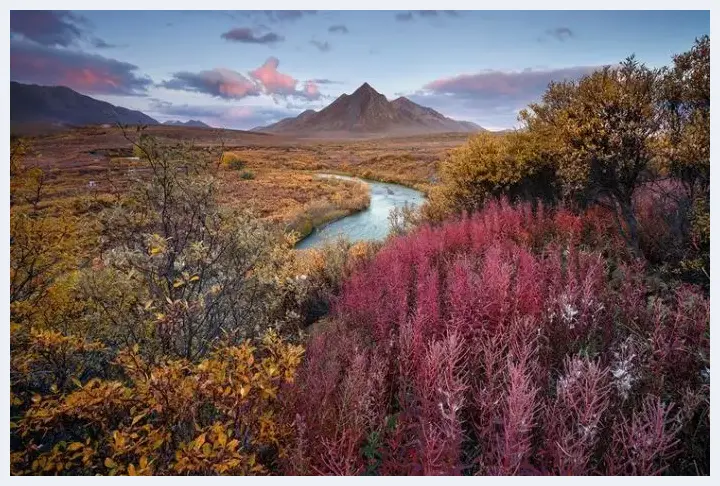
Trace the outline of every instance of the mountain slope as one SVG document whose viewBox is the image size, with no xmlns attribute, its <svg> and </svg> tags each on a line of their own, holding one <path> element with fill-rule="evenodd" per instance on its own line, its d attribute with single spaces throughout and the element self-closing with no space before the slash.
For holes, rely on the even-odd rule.
<svg viewBox="0 0 720 486">
<path fill-rule="evenodd" d="M 163 125 L 178 126 L 196 127 L 203 128 L 212 128 L 211 126 L 199 120 L 191 120 L 193 119 L 183 122 L 176 120 L 170 120 L 163 122 Z"/>
<path fill-rule="evenodd" d="M 466 121 L 457 121 L 447 117 L 430 108 L 419 105 L 404 97 L 399 97 L 391 103 L 401 112 L 414 119 L 418 123 L 431 128 L 443 128 L 448 132 L 482 131 L 485 129 L 474 123 Z"/>
<path fill-rule="evenodd" d="M 294 118 L 287 118 L 266 127 L 257 127 L 254 131 L 312 136 L 333 134 L 356 135 L 378 134 L 389 135 L 482 131 L 481 127 L 470 122 L 460 122 L 446 117 L 434 110 L 417 104 L 404 97 L 399 98 L 391 102 L 383 95 L 374 90 L 367 82 L 350 95 L 343 94 L 325 108 L 317 112 L 309 110 Z"/>
<path fill-rule="evenodd" d="M 81 94 L 69 88 L 61 86 L 44 86 L 24 84 L 16 82 L 10 82 L 10 115 L 11 123 L 47 123 L 67 125 L 80 125 L 111 124 L 118 123 L 133 125 L 143 124 L 152 125 L 158 125 L 157 121 L 141 112 L 113 105 Z"/>
</svg>

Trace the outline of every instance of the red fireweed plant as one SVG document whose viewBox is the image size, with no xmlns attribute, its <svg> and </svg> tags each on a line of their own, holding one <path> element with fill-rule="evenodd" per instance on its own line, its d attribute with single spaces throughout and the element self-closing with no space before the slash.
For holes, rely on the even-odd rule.
<svg viewBox="0 0 720 486">
<path fill-rule="evenodd" d="M 482 211 L 436 227 L 424 226 L 408 235 L 390 239 L 374 259 L 357 269 L 344 284 L 334 304 L 330 325 L 310 341 L 302 369 L 286 397 L 287 418 L 295 424 L 295 447 L 283 461 L 284 472 L 292 474 L 472 474 L 495 475 L 532 474 L 693 474 L 709 472 L 709 302 L 702 292 L 689 286 L 659 288 L 648 284 L 644 262 L 632 259 L 607 216 L 596 209 L 578 215 L 567 210 L 489 202 Z"/>
</svg>

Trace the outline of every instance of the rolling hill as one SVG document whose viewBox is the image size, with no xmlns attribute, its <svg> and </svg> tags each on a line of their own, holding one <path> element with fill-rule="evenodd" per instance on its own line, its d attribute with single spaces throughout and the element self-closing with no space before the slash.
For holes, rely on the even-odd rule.
<svg viewBox="0 0 720 486">
<path fill-rule="evenodd" d="M 176 120 L 169 120 L 162 123 L 163 125 L 176 126 L 196 127 L 201 128 L 212 128 L 211 126 L 199 120 L 191 120 L 193 119 L 183 122 Z"/>
<path fill-rule="evenodd" d="M 11 125 L 24 124 L 44 124 L 76 126 L 120 123 L 130 125 L 159 125 L 157 121 L 144 113 L 118 106 L 83 95 L 69 88 L 61 86 L 43 86 L 10 82 L 10 115 Z"/>
</svg>

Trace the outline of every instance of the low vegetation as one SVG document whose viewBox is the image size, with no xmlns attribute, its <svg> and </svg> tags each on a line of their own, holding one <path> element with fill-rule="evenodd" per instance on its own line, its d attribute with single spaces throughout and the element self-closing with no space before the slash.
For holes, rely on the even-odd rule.
<svg viewBox="0 0 720 486">
<path fill-rule="evenodd" d="M 248 163 L 235 154 L 231 152 L 225 152 L 222 156 L 222 163 L 229 169 L 239 171 L 244 170 Z"/>
<path fill-rule="evenodd" d="M 616 228 L 638 257 L 650 256 L 653 264 L 667 266 L 668 270 L 693 282 L 709 285 L 709 112 L 709 37 L 699 39 L 689 52 L 676 57 L 673 68 L 651 70 L 630 57 L 618 67 L 608 67 L 578 80 L 551 84 L 541 100 L 520 113 L 523 129 L 502 138 L 482 133 L 454 152 L 441 166 L 441 183 L 432 190 L 425 216 L 439 221 L 450 214 L 478 209 L 490 198 L 503 194 L 514 200 L 564 201 L 571 207 L 579 209 L 595 206 L 607 208 L 615 220 Z M 665 226 L 667 242 L 673 241 L 665 252 L 659 247 L 657 237 L 660 226 Z"/>
<path fill-rule="evenodd" d="M 328 306 L 328 288 L 335 288 L 351 258 L 346 248 L 326 262 L 323 255 L 313 257 L 293 252 L 294 238 L 243 211 L 218 204 L 221 171 L 212 157 L 199 157 L 189 146 L 160 147 L 152 137 L 141 136 L 135 145 L 150 171 L 135 179 L 124 197 L 92 214 L 96 229 L 85 233 L 90 217 L 42 209 L 41 170 L 23 166 L 24 145 L 15 140 L 12 153 L 11 260 L 11 430 L 13 473 L 118 474 L 254 474 L 272 471 L 283 450 L 289 424 L 278 421 L 280 389 L 293 380 L 302 352 L 301 340 L 310 315 L 306 309 Z"/>
<path fill-rule="evenodd" d="M 549 210 L 491 202 L 475 215 L 435 228 L 426 227 L 388 243 L 369 264 L 346 280 L 335 308 L 333 324 L 309 342 L 303 366 L 288 396 L 287 413 L 296 423 L 293 451 L 283 465 L 286 474 L 381 474 L 386 475 L 437 474 L 692 474 L 709 469 L 709 301 L 699 289 L 687 286 L 658 287 L 619 237 L 607 239 L 614 232 L 607 214 L 595 212 L 577 215 L 563 209 Z"/>
<path fill-rule="evenodd" d="M 222 204 L 230 207 L 251 209 L 260 217 L 284 227 L 289 232 L 293 232 L 300 238 L 307 236 L 313 229 L 368 207 L 370 202 L 369 189 L 366 184 L 359 182 L 320 177 L 313 173 L 282 169 L 273 169 L 259 168 L 254 170 L 246 169 L 239 173 L 233 171 L 221 174 L 220 197 Z"/>
</svg>

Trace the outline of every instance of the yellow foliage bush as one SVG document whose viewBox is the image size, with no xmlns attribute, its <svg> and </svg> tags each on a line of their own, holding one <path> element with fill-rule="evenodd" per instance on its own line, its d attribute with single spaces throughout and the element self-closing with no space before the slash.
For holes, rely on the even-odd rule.
<svg viewBox="0 0 720 486">
<path fill-rule="evenodd" d="M 94 378 L 68 392 L 34 396 L 30 407 L 14 426 L 16 436 L 25 443 L 23 448 L 15 448 L 11 461 L 13 474 L 258 474 L 269 473 L 273 459 L 285 456 L 284 439 L 289 432 L 278 419 L 279 393 L 283 384 L 292 382 L 303 352 L 301 347 L 285 343 L 273 332 L 269 332 L 257 348 L 247 342 L 237 346 L 220 346 L 207 358 L 197 364 L 175 359 L 152 367 L 139 354 L 137 348 L 123 350 L 113 363 L 119 368 L 115 379 Z M 53 335 L 36 336 L 36 341 L 53 348 L 76 341 Z"/>
<path fill-rule="evenodd" d="M 536 141 L 531 134 L 519 132 L 502 135 L 483 132 L 469 139 L 467 143 L 455 150 L 440 164 L 440 178 L 442 183 L 432 188 L 429 194 L 429 203 L 424 210 L 425 216 L 432 220 L 439 220 L 450 214 L 466 211 L 475 211 L 482 207 L 487 198 L 501 194 L 518 195 L 522 193 L 539 194 L 552 192 L 552 188 L 540 187 L 541 181 L 531 179 L 536 175 L 541 173 L 547 166 L 541 160 L 535 147 Z"/>
<path fill-rule="evenodd" d="M 104 254 L 93 244 L 96 233 L 83 234 L 88 218 L 75 216 L 66 208 L 42 209 L 42 173 L 24 168 L 18 158 L 25 150 L 22 146 L 13 152 L 11 191 L 11 333 L 11 469 L 13 474 L 260 474 L 269 472 L 275 459 L 283 455 L 287 423 L 277 421 L 281 386 L 292 380 L 303 351 L 265 329 L 283 329 L 283 299 L 290 300 L 294 287 L 285 281 L 293 242 L 246 215 L 217 211 L 211 177 L 186 149 L 163 150 L 151 139 L 141 137 L 137 148 L 146 152 L 155 177 L 133 189 L 124 204 L 107 208 L 93 223 L 103 228 Z M 169 226 L 181 234 L 186 244 L 179 249 L 176 234 L 154 231 Z M 165 201 L 164 211 L 151 203 Z M 183 335 L 187 345 L 174 346 Z"/>
<path fill-rule="evenodd" d="M 241 159 L 241 157 L 236 154 L 232 152 L 223 152 L 221 162 L 226 167 L 233 170 L 241 170 L 245 168 L 247 164 L 246 160 Z"/>
</svg>

